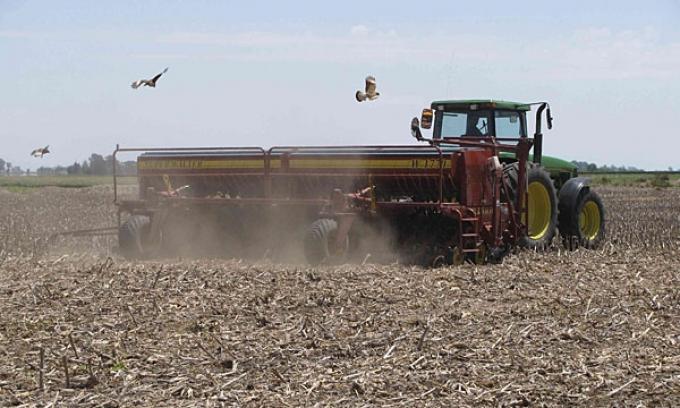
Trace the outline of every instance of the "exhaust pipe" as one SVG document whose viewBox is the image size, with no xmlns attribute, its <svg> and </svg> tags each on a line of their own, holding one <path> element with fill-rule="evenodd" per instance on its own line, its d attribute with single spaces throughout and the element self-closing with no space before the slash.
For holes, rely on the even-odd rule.
<svg viewBox="0 0 680 408">
<path fill-rule="evenodd" d="M 534 145 L 533 162 L 541 165 L 542 159 L 542 148 L 543 136 L 541 126 L 542 125 L 541 118 L 544 111 L 547 107 L 546 118 L 548 130 L 552 128 L 552 118 L 549 104 L 547 102 L 543 102 L 538 109 L 536 115 L 536 122 L 534 138 Z"/>
</svg>

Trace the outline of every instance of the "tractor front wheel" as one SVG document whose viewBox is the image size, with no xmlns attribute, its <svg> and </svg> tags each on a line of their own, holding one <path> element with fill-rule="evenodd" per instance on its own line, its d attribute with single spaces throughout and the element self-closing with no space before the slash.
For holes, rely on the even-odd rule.
<svg viewBox="0 0 680 408">
<path fill-rule="evenodd" d="M 604 239 L 605 235 L 605 216 L 604 205 L 598 194 L 591 189 L 581 194 L 575 208 L 565 209 L 569 214 L 568 222 L 561 222 L 560 226 L 563 243 L 568 249 L 574 249 L 579 246 L 591 249 L 598 247 Z"/>
</svg>

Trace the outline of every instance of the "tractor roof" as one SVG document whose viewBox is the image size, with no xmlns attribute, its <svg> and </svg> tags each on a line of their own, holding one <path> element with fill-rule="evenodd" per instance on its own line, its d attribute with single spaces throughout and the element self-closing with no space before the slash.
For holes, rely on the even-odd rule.
<svg viewBox="0 0 680 408">
<path fill-rule="evenodd" d="M 524 103 L 487 99 L 472 99 L 468 100 L 441 100 L 432 102 L 431 108 L 436 110 L 439 106 L 443 106 L 445 110 L 452 109 L 463 109 L 468 110 L 473 105 L 478 105 L 477 109 L 485 109 L 492 108 L 517 110 L 526 111 L 530 110 L 530 105 Z"/>
</svg>

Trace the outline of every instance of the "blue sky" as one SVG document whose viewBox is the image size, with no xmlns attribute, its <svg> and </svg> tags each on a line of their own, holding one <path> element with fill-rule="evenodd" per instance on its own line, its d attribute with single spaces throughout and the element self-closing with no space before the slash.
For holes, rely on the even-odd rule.
<svg viewBox="0 0 680 408">
<path fill-rule="evenodd" d="M 566 158 L 655 169 L 680 168 L 680 138 L 675 119 L 680 111 L 680 0 L 653 1 L 549 2 L 428 2 L 426 7 L 405 1 L 365 2 L 164 1 L 124 2 L 59 1 L 0 1 L 0 157 L 27 168 L 83 161 L 91 152 L 110 153 L 117 143 L 126 146 L 345 144 L 412 144 L 407 125 L 432 99 L 491 98 L 525 101 L 550 100 L 556 127 L 546 135 L 545 153 Z M 357 104 L 353 97 L 367 73 L 377 76 L 381 98 L 373 103 Z M 167 66 L 171 68 L 155 89 L 130 89 L 133 80 L 154 75 Z M 53 154 L 41 160 L 28 157 L 33 148 L 50 143 Z"/>
</svg>

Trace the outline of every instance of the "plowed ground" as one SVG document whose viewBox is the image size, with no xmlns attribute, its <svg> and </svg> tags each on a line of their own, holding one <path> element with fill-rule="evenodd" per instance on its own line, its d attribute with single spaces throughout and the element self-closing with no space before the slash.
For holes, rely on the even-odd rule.
<svg viewBox="0 0 680 408">
<path fill-rule="evenodd" d="M 114 224 L 111 193 L 105 186 L 77 190 L 50 188 L 27 193 L 0 193 L 0 405 L 51 406 L 569 406 L 678 406 L 680 395 L 680 189 L 600 188 L 608 213 L 608 244 L 599 250 L 566 252 L 558 247 L 547 253 L 522 252 L 508 257 L 502 265 L 449 267 L 434 269 L 396 265 L 349 265 L 313 268 L 303 265 L 276 264 L 265 260 L 161 260 L 130 264 L 114 254 L 112 238 L 59 238 L 46 247 L 46 236 L 53 232 Z"/>
</svg>

